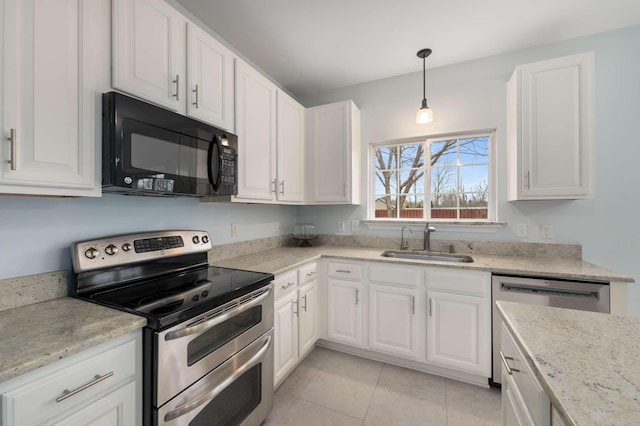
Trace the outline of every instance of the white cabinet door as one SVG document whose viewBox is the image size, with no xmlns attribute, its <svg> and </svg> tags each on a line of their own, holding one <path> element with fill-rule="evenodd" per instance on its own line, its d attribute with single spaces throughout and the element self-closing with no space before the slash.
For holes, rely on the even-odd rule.
<svg viewBox="0 0 640 426">
<path fill-rule="evenodd" d="M 317 309 L 317 281 L 314 280 L 299 289 L 299 355 L 302 356 L 308 352 L 315 344 L 318 338 Z"/>
<path fill-rule="evenodd" d="M 308 123 L 308 138 L 310 147 L 307 159 L 310 165 L 308 178 L 309 204 L 360 204 L 360 112 L 352 101 L 346 101 L 308 109 L 307 115 Z"/>
<path fill-rule="evenodd" d="M 507 379 L 503 379 L 501 396 L 502 408 L 503 425 L 508 426 L 525 426 L 534 425 L 534 424 L 526 413 L 515 385 L 512 379 L 507 376 L 504 366 L 502 366 L 503 376 Z"/>
<path fill-rule="evenodd" d="M 380 285 L 369 285 L 369 348 L 380 351 L 412 358 L 417 358 L 417 326 L 416 309 L 417 289 L 413 289 Z"/>
<path fill-rule="evenodd" d="M 230 132 L 234 132 L 234 81 L 233 66 L 234 56 L 231 51 L 205 32 L 190 22 L 187 29 L 188 48 L 187 52 L 188 86 L 189 94 L 187 101 L 187 115 L 208 123 Z"/>
<path fill-rule="evenodd" d="M 109 22 L 108 5 L 104 1 L 72 0 L 49 1 L 39 0 L 5 0 L 1 17 L 3 26 L 2 75 L 2 140 L 0 154 L 0 193 L 100 196 L 100 189 L 97 164 L 101 139 L 101 91 L 108 88 L 108 49 Z"/>
<path fill-rule="evenodd" d="M 178 112 L 184 113 L 186 86 L 185 76 L 186 22 L 184 17 L 162 0 L 113 0 L 113 86 L 116 88 Z"/>
<path fill-rule="evenodd" d="M 304 141 L 304 122 L 305 108 L 292 98 L 281 91 L 277 91 L 277 98 L 277 198 L 280 201 L 302 203 L 304 199 L 303 151 Z"/>
<path fill-rule="evenodd" d="M 275 302 L 274 317 L 274 362 L 275 366 L 274 377 L 274 384 L 277 385 L 294 367 L 298 359 L 298 296 L 297 291 L 292 291 Z"/>
<path fill-rule="evenodd" d="M 491 368 L 490 351 L 490 313 L 484 298 L 465 295 L 427 290 L 428 301 L 427 336 L 427 361 L 439 365 L 482 375 L 489 377 Z"/>
<path fill-rule="evenodd" d="M 136 424 L 136 403 L 135 382 L 131 382 L 112 392 L 106 396 L 88 405 L 74 414 L 52 424 L 56 426 L 130 426 Z"/>
<path fill-rule="evenodd" d="M 236 60 L 236 130 L 238 138 L 238 193 L 236 198 L 240 200 L 248 200 L 273 201 L 276 189 L 275 166 L 276 155 L 275 151 L 276 129 L 276 87 L 269 81 L 251 67 L 240 60 Z"/>
<path fill-rule="evenodd" d="M 590 154 L 593 126 L 593 53 L 586 53 L 518 66 L 507 85 L 508 118 L 507 123 L 509 181 L 509 200 L 560 199 L 579 199 L 588 197 L 590 193 Z"/>
<path fill-rule="evenodd" d="M 362 331 L 362 317 L 363 313 L 362 308 L 363 299 L 362 282 L 328 279 L 328 338 L 340 342 L 358 346 L 363 346 Z"/>
</svg>

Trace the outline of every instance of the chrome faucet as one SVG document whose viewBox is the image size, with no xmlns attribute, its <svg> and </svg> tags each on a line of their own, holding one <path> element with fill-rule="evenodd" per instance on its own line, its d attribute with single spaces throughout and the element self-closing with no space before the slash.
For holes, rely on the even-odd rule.
<svg viewBox="0 0 640 426">
<path fill-rule="evenodd" d="M 411 228 L 407 226 L 403 226 L 401 230 L 401 245 L 400 249 L 403 250 L 407 250 L 409 247 L 409 245 L 408 240 L 405 244 L 404 237 L 404 232 L 405 228 L 409 230 L 409 233 L 413 233 L 412 232 Z"/>
<path fill-rule="evenodd" d="M 423 246 L 424 251 L 431 251 L 430 244 L 430 235 L 431 233 L 436 231 L 436 228 L 432 226 L 429 226 L 429 224 L 427 221 L 424 231 L 424 248 Z"/>
</svg>

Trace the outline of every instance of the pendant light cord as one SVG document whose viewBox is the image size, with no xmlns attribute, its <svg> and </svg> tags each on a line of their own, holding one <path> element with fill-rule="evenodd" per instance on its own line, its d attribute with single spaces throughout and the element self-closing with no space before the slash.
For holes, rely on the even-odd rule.
<svg viewBox="0 0 640 426">
<path fill-rule="evenodd" d="M 426 71 L 425 62 L 425 58 L 423 55 L 423 100 L 427 99 L 426 98 Z"/>
</svg>

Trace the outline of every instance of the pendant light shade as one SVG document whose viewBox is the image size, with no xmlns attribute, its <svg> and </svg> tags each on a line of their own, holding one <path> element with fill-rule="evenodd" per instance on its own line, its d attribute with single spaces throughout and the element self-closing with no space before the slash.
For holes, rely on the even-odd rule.
<svg viewBox="0 0 640 426">
<path fill-rule="evenodd" d="M 432 52 L 432 50 L 427 48 L 428 49 L 422 49 L 417 52 L 417 56 L 423 59 L 423 97 L 422 104 L 420 108 L 416 114 L 416 123 L 421 124 L 425 124 L 433 121 L 433 111 L 429 108 L 427 104 L 426 93 L 426 77 L 425 58 L 429 56 Z"/>
</svg>

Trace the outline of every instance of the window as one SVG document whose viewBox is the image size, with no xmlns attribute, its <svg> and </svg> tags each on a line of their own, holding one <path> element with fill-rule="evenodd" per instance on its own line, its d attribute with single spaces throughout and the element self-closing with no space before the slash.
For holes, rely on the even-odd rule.
<svg viewBox="0 0 640 426">
<path fill-rule="evenodd" d="M 371 188 L 370 218 L 403 219 L 494 220 L 492 204 L 495 192 L 492 185 L 491 168 L 493 133 L 481 133 L 479 134 L 461 134 L 392 143 L 371 145 L 371 174 L 374 181 Z"/>
</svg>

